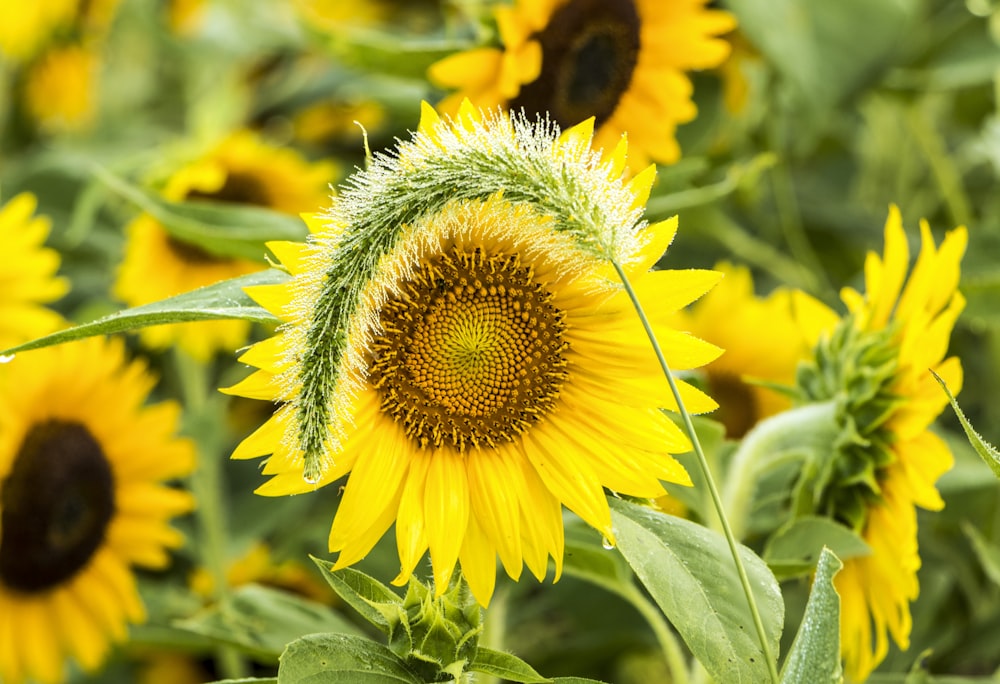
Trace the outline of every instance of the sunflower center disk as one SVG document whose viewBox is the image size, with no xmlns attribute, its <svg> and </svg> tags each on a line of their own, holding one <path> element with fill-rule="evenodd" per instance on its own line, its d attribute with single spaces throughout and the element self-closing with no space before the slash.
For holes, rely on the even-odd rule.
<svg viewBox="0 0 1000 684">
<path fill-rule="evenodd" d="M 374 339 L 368 381 L 382 394 L 381 410 L 392 416 L 421 447 L 449 445 L 461 450 L 483 444 L 491 446 L 511 440 L 537 422 L 553 406 L 566 373 L 563 313 L 551 304 L 552 295 L 533 279 L 533 269 L 521 265 L 517 255 L 489 254 L 479 247 L 467 252 L 455 246 L 449 252 L 424 261 L 381 311 L 382 333 Z"/>
<path fill-rule="evenodd" d="M 0 510 L 2 514 L 0 544 L 0 583 L 14 590 L 27 594 L 49 590 L 77 574 L 88 562 L 104 541 L 106 529 L 114 513 L 114 484 L 112 471 L 100 446 L 85 427 L 76 423 L 50 421 L 32 426 L 15 457 L 11 472 L 0 488 Z"/>
<path fill-rule="evenodd" d="M 633 0 L 571 0 L 555 11 L 545 28 L 534 36 L 540 43 L 543 55 L 541 72 L 536 80 L 523 86 L 510 106 L 513 111 L 523 107 L 528 112 L 549 112 L 552 118 L 564 128 L 574 125 L 594 115 L 597 127 L 611 117 L 629 86 L 637 64 L 640 45 L 640 20 Z"/>
</svg>

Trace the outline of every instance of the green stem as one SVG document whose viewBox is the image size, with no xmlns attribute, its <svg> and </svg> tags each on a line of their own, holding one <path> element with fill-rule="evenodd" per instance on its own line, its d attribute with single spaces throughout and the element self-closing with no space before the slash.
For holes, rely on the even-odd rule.
<svg viewBox="0 0 1000 684">
<path fill-rule="evenodd" d="M 839 432 L 836 422 L 835 401 L 816 404 L 810 404 L 774 415 L 760 422 L 744 437 L 729 464 L 724 492 L 722 497 L 724 508 L 731 517 L 733 534 L 738 539 L 743 538 L 747 521 L 750 516 L 750 506 L 756 485 L 761 475 L 769 469 L 810 451 L 818 449 L 828 449 Z"/>
<path fill-rule="evenodd" d="M 765 659 L 773 684 L 779 684 L 778 670 L 747 574 L 738 550 L 738 545 L 728 522 L 719 492 L 708 466 L 707 460 L 672 373 L 660 347 L 650 323 L 624 270 L 618 262 L 612 262 L 646 332 L 674 398 L 691 442 L 704 478 L 710 493 L 734 561 L 735 566 L 751 612 L 763 655 Z"/>
<path fill-rule="evenodd" d="M 962 174 L 948 154 L 945 142 L 940 134 L 929 122 L 918 105 L 914 104 L 906 109 L 904 120 L 926 159 L 946 205 L 952 221 L 956 225 L 968 225 L 972 218 L 972 211 L 962 183 Z"/>
<path fill-rule="evenodd" d="M 675 684 L 688 684 L 687 661 L 675 635 L 664 619 L 662 613 L 657 606 L 647 599 L 645 595 L 632 586 L 634 591 L 627 592 L 626 597 L 645 619 L 652 629 L 663 652 L 670 674 L 670 683 Z"/>
<path fill-rule="evenodd" d="M 217 435 L 218 429 L 207 423 L 212 422 L 211 407 L 206 400 L 209 391 L 204 367 L 179 350 L 175 350 L 175 360 L 186 410 L 198 439 L 200 456 L 197 468 L 190 480 L 190 485 L 197 502 L 196 514 L 200 532 L 198 536 L 199 556 L 206 566 L 213 583 L 212 599 L 218 603 L 223 619 L 230 613 L 230 592 L 226 574 L 227 558 L 228 521 L 226 517 L 220 458 L 221 446 L 205 435 Z M 220 672 L 225 678 L 236 679 L 247 676 L 247 669 L 239 653 L 230 647 L 218 647 L 215 655 Z"/>
</svg>

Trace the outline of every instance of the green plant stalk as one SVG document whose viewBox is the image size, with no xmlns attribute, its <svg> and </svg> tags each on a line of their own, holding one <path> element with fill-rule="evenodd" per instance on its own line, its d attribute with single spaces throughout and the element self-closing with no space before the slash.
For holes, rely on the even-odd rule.
<svg viewBox="0 0 1000 684">
<path fill-rule="evenodd" d="M 722 498 L 724 509 L 733 517 L 732 530 L 736 540 L 743 537 L 755 486 L 761 472 L 795 457 L 809 449 L 828 447 L 840 432 L 836 423 L 836 403 L 832 400 L 815 404 L 809 404 L 774 415 L 757 424 L 743 439 L 739 447 L 731 459 Z"/>
<path fill-rule="evenodd" d="M 230 610 L 230 594 L 226 571 L 227 522 L 221 478 L 219 451 L 214 445 L 199 444 L 202 448 L 197 468 L 190 478 L 190 485 L 196 500 L 196 513 L 199 529 L 198 541 L 199 556 L 205 563 L 213 582 L 212 597 L 218 603 L 224 618 Z M 182 351 L 176 350 L 174 356 L 182 394 L 188 414 L 200 420 L 209 408 L 206 398 L 208 391 L 204 368 Z M 240 654 L 233 648 L 219 646 L 215 653 L 216 662 L 224 678 L 237 679 L 247 676 L 248 672 Z"/>
<path fill-rule="evenodd" d="M 773 684 L 779 684 L 780 680 L 774 656 L 769 646 L 766 632 L 752 590 L 746 570 L 739 555 L 737 542 L 727 519 L 720 494 L 708 465 L 707 459 L 701 446 L 689 414 L 680 395 L 679 390 L 654 333 L 635 292 L 624 270 L 618 262 L 612 262 L 646 332 L 677 405 L 710 493 L 734 561 L 740 581 L 747 599 L 762 650 Z"/>
<path fill-rule="evenodd" d="M 689 680 L 687 669 L 687 662 L 675 636 L 664 619 L 661 611 L 640 591 L 633 584 L 630 592 L 622 593 L 647 621 L 654 633 L 664 655 L 670 674 L 672 684 L 688 684 Z"/>
</svg>

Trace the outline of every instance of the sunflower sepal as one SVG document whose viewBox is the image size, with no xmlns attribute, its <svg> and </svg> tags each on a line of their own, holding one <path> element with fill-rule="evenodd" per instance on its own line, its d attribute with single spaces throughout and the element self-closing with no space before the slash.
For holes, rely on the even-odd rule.
<svg viewBox="0 0 1000 684">
<path fill-rule="evenodd" d="M 411 577 L 403 603 L 406 614 L 405 631 L 397 633 L 397 638 L 390 641 L 389 647 L 428 681 L 437 681 L 441 674 L 448 674 L 457 681 L 475 657 L 482 628 L 481 609 L 461 576 L 440 596 L 421 582 Z"/>
</svg>

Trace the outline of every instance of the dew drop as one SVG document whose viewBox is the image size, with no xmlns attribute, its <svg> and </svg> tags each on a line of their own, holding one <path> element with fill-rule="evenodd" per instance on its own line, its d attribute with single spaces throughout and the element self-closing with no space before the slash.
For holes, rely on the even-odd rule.
<svg viewBox="0 0 1000 684">
<path fill-rule="evenodd" d="M 611 550 L 615 548 L 615 544 L 610 540 L 606 537 L 602 536 L 602 547 L 607 550 Z"/>
<path fill-rule="evenodd" d="M 9 363 L 14 360 L 15 356 L 13 353 L 9 355 L 0 355 L 0 364 L 4 364 Z"/>
<path fill-rule="evenodd" d="M 304 469 L 303 474 L 303 478 L 306 483 L 313 485 L 318 484 L 321 478 L 321 473 L 319 467 L 315 464 L 307 464 Z"/>
</svg>

